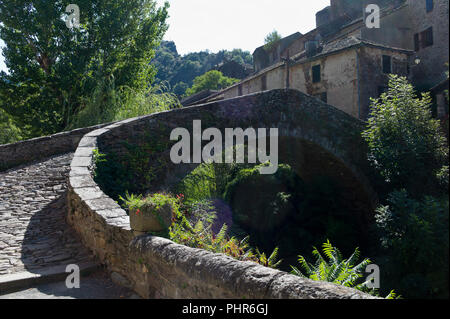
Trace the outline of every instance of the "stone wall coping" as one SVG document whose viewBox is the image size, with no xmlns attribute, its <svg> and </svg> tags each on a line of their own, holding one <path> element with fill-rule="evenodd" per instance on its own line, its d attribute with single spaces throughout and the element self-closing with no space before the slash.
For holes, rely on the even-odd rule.
<svg viewBox="0 0 450 319">
<path fill-rule="evenodd" d="M 296 276 L 277 270 L 265 267 L 255 263 L 239 261 L 223 254 L 218 254 L 177 244 L 168 239 L 148 235 L 134 236 L 130 227 L 129 216 L 118 204 L 104 193 L 95 182 L 92 175 L 93 163 L 93 151 L 97 146 L 98 137 L 124 125 L 154 117 L 159 113 L 126 120 L 93 130 L 83 136 L 75 153 L 71 165 L 71 171 L 69 175 L 69 190 L 80 204 L 93 214 L 96 223 L 101 226 L 103 231 L 109 230 L 115 234 L 128 234 L 128 238 L 134 238 L 128 243 L 128 247 L 120 247 L 115 249 L 128 249 L 133 254 L 152 260 L 164 260 L 165 264 L 176 269 L 176 273 L 180 273 L 191 279 L 209 286 L 220 287 L 233 297 L 300 299 L 308 298 L 317 299 L 373 299 L 374 297 L 354 289 L 325 282 L 320 282 Z M 134 263 L 130 260 L 111 261 L 106 256 L 104 261 L 115 270 L 126 268 L 113 263 Z M 133 277 L 123 270 L 120 274 L 133 283 Z M 99 247 L 91 247 L 97 245 L 87 243 L 88 247 L 95 251 Z M 134 287 L 145 285 L 145 283 L 134 282 Z M 139 292 L 143 295 L 148 296 L 145 288 Z M 168 294 L 173 298 L 177 298 L 177 293 Z"/>
<path fill-rule="evenodd" d="M 52 135 L 34 138 L 13 143 L 0 145 L 0 171 L 2 171 L 17 166 L 30 163 L 39 160 L 53 156 L 75 151 L 81 138 L 91 131 L 110 125 L 111 123 L 106 124 L 102 124 L 84 128 L 80 128 L 69 131 L 60 132 Z"/>
</svg>

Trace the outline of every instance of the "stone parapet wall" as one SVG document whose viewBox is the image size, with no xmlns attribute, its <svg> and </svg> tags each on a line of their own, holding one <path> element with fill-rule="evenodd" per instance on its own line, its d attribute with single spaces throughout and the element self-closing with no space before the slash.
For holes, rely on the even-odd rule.
<svg viewBox="0 0 450 319">
<path fill-rule="evenodd" d="M 79 234 L 83 242 L 114 275 L 120 277 L 124 283 L 145 298 L 200 298 L 269 299 L 275 298 L 292 299 L 365 299 L 373 297 L 357 290 L 328 283 L 309 280 L 280 271 L 264 267 L 255 263 L 239 261 L 225 255 L 192 248 L 177 244 L 167 239 L 148 235 L 135 236 L 130 228 L 129 218 L 125 211 L 99 188 L 92 177 L 93 159 L 93 151 L 101 140 L 108 141 L 109 147 L 113 146 L 112 138 L 105 138 L 110 134 L 115 135 L 122 131 L 126 132 L 128 127 L 136 127 L 143 123 L 153 122 L 166 116 L 169 122 L 172 113 L 158 114 L 123 121 L 89 133 L 82 138 L 73 158 L 69 180 L 67 221 Z M 194 111 L 187 109 L 186 113 Z"/>
<path fill-rule="evenodd" d="M 76 149 L 79 142 L 84 135 L 91 131 L 105 126 L 105 124 L 85 128 L 77 129 L 48 136 L 31 139 L 9 144 L 0 145 L 0 171 L 2 171 L 10 168 L 56 155 L 72 152 Z"/>
</svg>

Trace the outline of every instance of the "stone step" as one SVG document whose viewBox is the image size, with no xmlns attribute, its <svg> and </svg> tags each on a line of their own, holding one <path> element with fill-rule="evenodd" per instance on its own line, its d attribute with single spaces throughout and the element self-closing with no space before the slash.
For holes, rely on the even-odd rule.
<svg viewBox="0 0 450 319">
<path fill-rule="evenodd" d="M 6 275 L 0 275 L 0 295 L 3 295 L 26 289 L 31 288 L 37 285 L 65 280 L 70 273 L 66 273 L 66 265 L 60 265 L 37 270 L 33 273 L 28 271 Z M 78 265 L 80 269 L 80 275 L 85 276 L 98 271 L 101 270 L 101 264 L 90 261 L 81 263 Z"/>
</svg>

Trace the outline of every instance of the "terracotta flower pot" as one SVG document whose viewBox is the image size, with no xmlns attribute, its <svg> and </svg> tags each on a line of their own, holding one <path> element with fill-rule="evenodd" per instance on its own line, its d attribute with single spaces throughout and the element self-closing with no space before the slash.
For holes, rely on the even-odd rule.
<svg viewBox="0 0 450 319">
<path fill-rule="evenodd" d="M 130 226 L 134 231 L 143 232 L 158 232 L 166 230 L 170 226 L 172 222 L 173 212 L 173 207 L 169 204 L 167 204 L 158 208 L 154 204 L 146 203 L 138 209 L 134 208 L 130 210 Z"/>
</svg>

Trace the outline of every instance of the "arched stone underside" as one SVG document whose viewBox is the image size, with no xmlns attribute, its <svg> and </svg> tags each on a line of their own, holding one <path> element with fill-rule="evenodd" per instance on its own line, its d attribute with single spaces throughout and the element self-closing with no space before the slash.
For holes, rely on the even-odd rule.
<svg viewBox="0 0 450 319">
<path fill-rule="evenodd" d="M 71 165 L 68 200 L 68 221 L 81 236 L 82 240 L 109 269 L 122 275 L 129 281 L 131 287 L 144 297 L 179 298 L 368 298 L 371 297 L 355 290 L 326 283 L 315 282 L 252 263 L 238 261 L 226 256 L 179 245 L 168 240 L 151 236 L 134 236 L 129 224 L 129 218 L 124 210 L 98 187 L 93 178 L 94 148 L 105 154 L 123 169 L 127 171 L 128 185 L 135 185 L 142 192 L 164 190 L 195 168 L 198 164 L 173 164 L 169 159 L 170 148 L 175 142 L 170 140 L 170 133 L 175 128 L 185 128 L 192 132 L 193 120 L 201 120 L 203 129 L 214 127 L 222 131 L 226 128 L 278 128 L 280 137 L 280 162 L 287 161 L 305 180 L 319 172 L 334 174 L 348 190 L 349 194 L 363 203 L 364 211 L 376 203 L 376 176 L 367 162 L 364 142 L 361 138 L 363 123 L 336 109 L 296 90 L 273 90 L 252 95 L 145 116 L 116 123 L 85 135 L 80 142 Z M 115 175 L 113 171 L 108 185 L 114 184 Z M 152 175 L 144 176 L 146 171 L 151 171 Z"/>
</svg>

